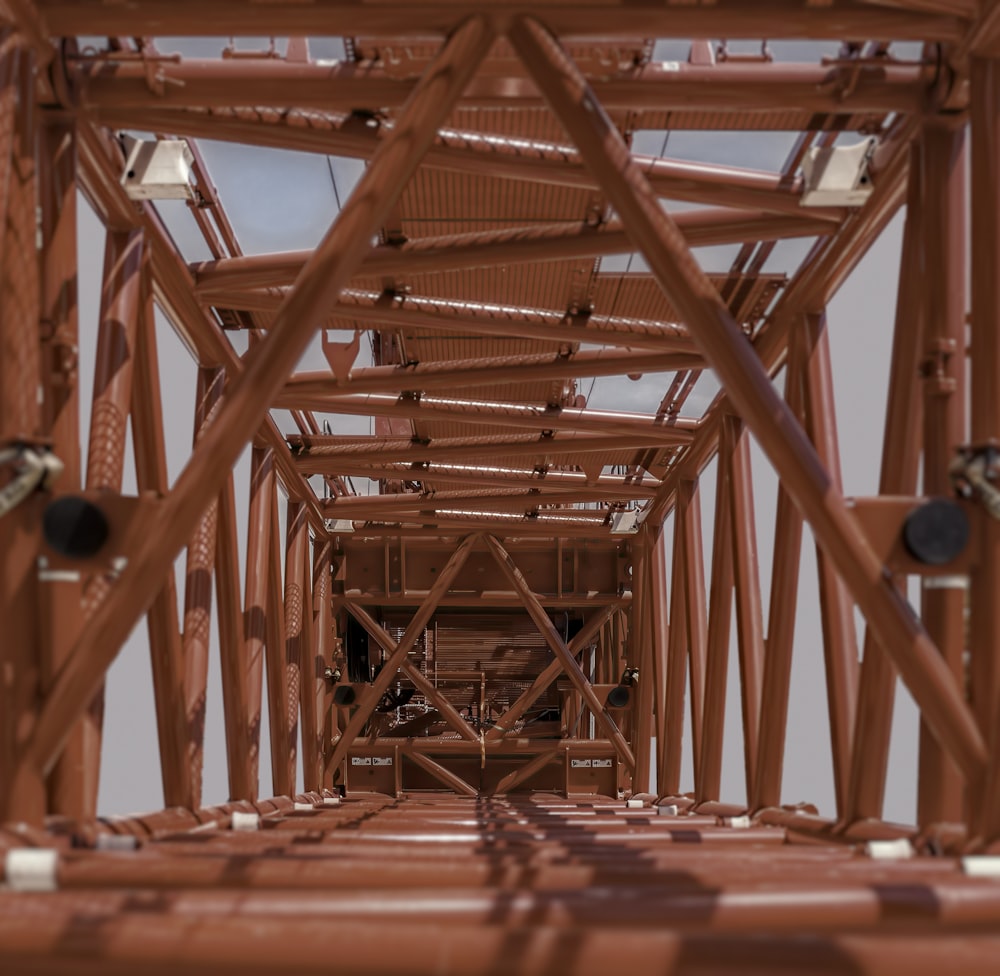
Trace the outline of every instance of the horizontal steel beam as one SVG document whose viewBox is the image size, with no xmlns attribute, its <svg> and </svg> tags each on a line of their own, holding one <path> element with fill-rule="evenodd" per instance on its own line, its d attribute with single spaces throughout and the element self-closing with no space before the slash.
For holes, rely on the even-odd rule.
<svg viewBox="0 0 1000 976">
<path fill-rule="evenodd" d="M 359 395 L 323 399 L 320 409 L 330 413 L 360 416 L 392 417 L 430 422 L 436 420 L 482 425 L 501 425 L 506 427 L 547 431 L 574 431 L 582 433 L 647 436 L 665 446 L 689 443 L 699 421 L 683 418 L 661 419 L 651 415 L 581 408 L 547 407 L 521 403 L 506 403 L 425 397 L 414 398 L 385 395 Z M 311 410 L 310 398 L 303 397 L 300 406 Z"/>
<path fill-rule="evenodd" d="M 185 58 L 157 64 L 157 92 L 150 88 L 146 62 L 113 52 L 91 59 L 66 61 L 65 68 L 78 103 L 86 108 L 200 108 L 227 107 L 238 104 L 280 108 L 291 107 L 350 112 L 357 109 L 392 109 L 402 105 L 416 81 L 387 72 L 382 62 L 290 62 L 280 59 Z M 919 112 L 926 98 L 930 72 L 918 66 L 866 65 L 853 68 L 802 63 L 763 63 L 721 62 L 715 65 L 654 62 L 621 71 L 611 78 L 593 80 L 593 89 L 607 110 L 762 111 L 797 111 L 828 114 Z M 536 109 L 546 105 L 534 84 L 505 59 L 493 69 L 488 61 L 479 77 L 474 78 L 458 103 L 460 107 Z"/>
<path fill-rule="evenodd" d="M 620 222 L 615 220 L 599 226 L 570 222 L 487 232 L 415 239 L 399 245 L 375 246 L 360 267 L 359 274 L 366 276 L 398 276 L 522 263 L 546 262 L 632 253 L 634 248 Z M 707 246 L 815 236 L 831 232 L 830 221 L 811 216 L 808 210 L 796 215 L 734 210 L 725 207 L 678 213 L 674 219 L 691 247 Z M 292 251 L 195 262 L 190 267 L 196 281 L 196 292 L 204 301 L 236 290 L 259 289 L 292 285 L 312 251 Z"/>
<path fill-rule="evenodd" d="M 400 300 L 368 292 L 344 291 L 334 308 L 328 327 L 369 327 L 383 331 L 390 329 L 479 336 L 503 336 L 530 339 L 559 345 L 585 343 L 649 350 L 658 353 L 698 355 L 695 344 L 683 326 L 677 324 L 599 315 L 572 315 L 555 310 L 483 305 L 469 302 L 409 295 Z M 285 291 L 249 292 L 236 290 L 213 303 L 221 307 L 274 311 L 280 304 Z"/>
<path fill-rule="evenodd" d="M 597 476 L 591 479 L 585 472 L 548 470 L 541 473 L 529 470 L 490 469 L 485 467 L 468 469 L 460 466 L 425 465 L 419 466 L 366 463 L 345 459 L 332 462 L 338 475 L 419 482 L 423 484 L 498 487 L 508 486 L 533 487 L 541 491 L 570 491 L 577 489 L 591 493 L 599 489 L 609 500 L 645 500 L 653 497 L 660 482 L 652 479 L 641 485 L 626 482 L 622 479 L 609 476 Z M 296 459 L 296 465 L 304 474 L 325 473 L 314 469 L 331 465 L 330 461 L 317 462 L 307 457 Z"/>
<path fill-rule="evenodd" d="M 538 510 L 540 506 L 570 505 L 592 502 L 603 502 L 609 498 L 609 492 L 585 489 L 540 492 L 536 490 L 513 490 L 509 488 L 499 488 L 494 491 L 466 491 L 404 492 L 377 495 L 343 496 L 329 500 L 322 505 L 326 518 L 358 520 L 385 518 L 398 513 L 429 513 L 447 511 L 526 512 Z M 608 512 L 597 510 L 578 510 L 565 512 L 602 521 Z M 547 509 L 549 514 L 559 514 Z"/>
<path fill-rule="evenodd" d="M 312 458 L 317 464 L 329 459 L 334 465 L 340 460 L 363 460 L 370 458 L 381 462 L 400 461 L 412 463 L 472 460 L 482 458 L 538 457 L 544 458 L 568 455 L 613 454 L 632 449 L 663 446 L 657 440 L 641 435 L 592 437 L 571 433 L 564 433 L 557 436 L 533 435 L 504 435 L 460 438 L 406 439 L 395 437 L 357 437 L 349 435 L 291 435 L 287 439 L 294 453 Z"/>
<path fill-rule="evenodd" d="M 275 402 L 274 406 L 295 409 L 301 396 L 309 396 L 315 404 L 317 397 L 351 394 L 445 391 L 468 387 L 484 387 L 514 383 L 521 384 L 542 381 L 664 372 L 702 368 L 705 364 L 700 356 L 686 354 L 616 353 L 606 350 L 578 352 L 572 355 L 544 354 L 367 367 L 352 370 L 349 379 L 340 380 L 331 373 L 313 372 L 293 375 Z"/>
<path fill-rule="evenodd" d="M 719 0 L 708 5 L 686 3 L 665 8 L 662 2 L 566 4 L 557 0 L 530 3 L 497 0 L 488 9 L 499 22 L 524 13 L 542 19 L 553 32 L 564 37 L 640 38 L 651 37 L 716 37 L 722 29 L 728 38 L 805 38 L 866 41 L 873 38 L 954 42 L 961 40 L 974 13 L 967 0 L 955 0 L 954 15 L 873 5 L 859 0 L 838 0 L 834 3 L 812 4 L 799 0 L 772 0 L 748 5 L 744 0 Z M 92 35 L 109 36 L 369 36 L 446 35 L 470 15 L 483 12 L 482 6 L 471 3 L 424 3 L 417 0 L 376 3 L 336 0 L 322 4 L 246 3 L 241 0 L 213 0 L 210 6 L 199 0 L 138 0 L 129 4 L 109 3 L 104 0 L 37 0 L 37 7 L 52 36 Z"/>
</svg>

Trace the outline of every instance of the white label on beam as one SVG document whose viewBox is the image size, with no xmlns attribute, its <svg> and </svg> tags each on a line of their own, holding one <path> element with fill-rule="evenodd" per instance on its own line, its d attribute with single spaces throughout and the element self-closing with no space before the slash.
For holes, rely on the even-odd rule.
<svg viewBox="0 0 1000 976">
<path fill-rule="evenodd" d="M 570 759 L 571 768 L 592 768 L 592 759 Z"/>
<path fill-rule="evenodd" d="M 260 827 L 260 813 L 254 812 L 234 811 L 231 816 L 231 829 L 234 831 L 257 831 Z"/>
<path fill-rule="evenodd" d="M 356 756 L 351 758 L 351 766 L 372 766 L 372 761 L 371 757 L 360 757 Z"/>
<path fill-rule="evenodd" d="M 5 881 L 10 890 L 21 892 L 46 892 L 58 890 L 57 880 L 58 852 L 51 849 L 17 848 L 7 852 L 5 859 Z"/>
<path fill-rule="evenodd" d="M 877 840 L 869 841 L 866 845 L 866 851 L 871 858 L 877 860 L 893 860 L 908 859 L 914 855 L 914 848 L 908 839 L 904 838 L 889 840 Z"/>
<path fill-rule="evenodd" d="M 973 877 L 1000 878 L 1000 856 L 990 855 L 965 856 L 961 860 L 963 870 L 966 875 Z"/>
</svg>

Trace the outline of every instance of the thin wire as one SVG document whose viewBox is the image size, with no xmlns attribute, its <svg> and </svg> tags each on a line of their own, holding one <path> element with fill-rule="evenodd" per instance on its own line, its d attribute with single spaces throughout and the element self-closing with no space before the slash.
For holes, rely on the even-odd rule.
<svg viewBox="0 0 1000 976">
<path fill-rule="evenodd" d="M 332 160 L 330 156 L 327 156 L 326 159 L 328 166 L 329 173 L 337 206 L 338 214 L 342 208 L 332 163 Z"/>
</svg>

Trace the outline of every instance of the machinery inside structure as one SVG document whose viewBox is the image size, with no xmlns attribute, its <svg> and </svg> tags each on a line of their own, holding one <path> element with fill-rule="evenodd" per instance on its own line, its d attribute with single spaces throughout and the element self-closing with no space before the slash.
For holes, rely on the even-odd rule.
<svg viewBox="0 0 1000 976">
<path fill-rule="evenodd" d="M 1000 530 L 1000 4 L 990 0 L 643 0 L 477 4 L 408 0 L 0 0 L 0 960 L 31 973 L 328 971 L 334 958 L 349 973 L 825 972 L 996 972 L 1000 948 Z M 99 816 L 105 678 L 134 627 L 146 623 L 164 809 L 142 816 Z M 884 370 L 861 348 L 834 362 L 827 309 L 899 217 L 895 319 L 870 323 L 889 350 Z M 878 490 L 846 496 L 838 432 L 840 369 L 885 397 L 868 462 Z M 884 817 L 897 678 L 919 709 L 915 808 L 905 826 Z M 789 744 L 820 739 L 830 758 L 831 804 L 821 811 L 782 788 Z M 791 673 L 803 651 L 795 614 L 805 588 L 818 595 L 815 656 L 826 714 L 801 717 Z M 176 478 L 167 464 L 181 370 L 194 393 L 194 441 Z M 222 715 L 227 782 L 205 782 L 206 715 Z M 723 795 L 724 745 L 737 739 L 742 768 L 737 795 Z M 85 289 L 100 289 L 95 329 L 83 323 Z M 221 701 L 209 701 L 209 654 L 221 674 Z M 185 365 L 164 352 L 165 328 L 184 345 Z M 762 492 L 750 444 L 775 475 Z M 270 159 L 257 183 L 234 162 Z M 99 224 L 104 257 L 79 233 Z"/>
</svg>

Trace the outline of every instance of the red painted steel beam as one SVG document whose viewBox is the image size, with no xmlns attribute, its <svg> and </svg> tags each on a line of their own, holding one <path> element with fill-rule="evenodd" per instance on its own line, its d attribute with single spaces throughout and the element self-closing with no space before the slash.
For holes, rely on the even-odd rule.
<svg viewBox="0 0 1000 976">
<path fill-rule="evenodd" d="M 505 403 L 434 397 L 409 398 L 375 394 L 362 396 L 345 396 L 324 399 L 325 412 L 350 415 L 389 417 L 420 421 L 445 421 L 474 425 L 503 426 L 515 429 L 529 429 L 543 431 L 566 431 L 583 433 L 649 437 L 664 446 L 688 445 L 699 422 L 688 418 L 670 418 L 669 423 L 652 415 L 586 408 L 537 406 L 525 403 Z M 299 406 L 309 406 L 309 398 L 303 397 Z"/>
<path fill-rule="evenodd" d="M 985 741 L 953 678 L 922 627 L 890 581 L 841 496 L 834 490 L 810 442 L 772 386 L 769 376 L 674 227 L 614 127 L 600 109 L 582 77 L 551 36 L 536 22 L 521 18 L 506 32 L 556 113 L 586 157 L 663 288 L 677 304 L 731 398 L 813 528 L 816 537 L 851 588 L 856 601 L 889 650 L 929 724 L 970 782 L 982 778 L 988 757 Z"/>
<path fill-rule="evenodd" d="M 544 354 L 367 367 L 352 370 L 349 378 L 340 380 L 331 373 L 313 372 L 293 375 L 277 398 L 275 407 L 295 408 L 299 396 L 307 394 L 314 402 L 323 395 L 442 391 L 504 384 L 604 376 L 623 376 L 701 368 L 704 361 L 697 355 L 665 353 L 657 355 L 652 353 L 616 354 L 610 349 L 565 354 Z"/>
<path fill-rule="evenodd" d="M 604 491 L 538 492 L 500 489 L 496 491 L 464 491 L 404 492 L 365 496 L 345 496 L 328 502 L 324 509 L 328 518 L 355 520 L 383 520 L 396 518 L 404 513 L 411 513 L 410 520 L 415 514 L 451 511 L 504 512 L 525 512 L 542 510 L 541 514 L 565 514 L 594 519 L 596 528 L 602 524 L 608 514 L 604 510 L 596 511 L 579 509 L 562 512 L 556 506 L 592 502 L 613 502 L 613 492 Z"/>
<path fill-rule="evenodd" d="M 181 58 L 157 64 L 157 92 L 151 91 L 144 62 L 110 53 L 91 59 L 65 59 L 62 66 L 78 104 L 88 110 L 107 108 L 205 108 L 244 105 L 280 108 L 291 107 L 350 112 L 357 109 L 387 109 L 400 107 L 415 85 L 415 79 L 394 75 L 380 61 L 319 63 L 272 59 L 256 61 L 220 58 Z M 831 115 L 861 113 L 918 112 L 928 96 L 931 71 L 917 66 L 889 63 L 884 65 L 830 66 L 806 63 L 756 63 L 723 62 L 713 65 L 653 62 L 616 72 L 612 77 L 594 79 L 594 91 L 608 110 L 761 111 L 798 111 Z M 458 103 L 463 108 L 539 109 L 545 105 L 536 87 L 507 60 L 473 79 Z"/>
<path fill-rule="evenodd" d="M 569 454 L 579 457 L 589 454 L 609 454 L 656 445 L 643 436 L 589 436 L 570 433 L 549 436 L 538 434 L 432 438 L 421 440 L 377 436 L 357 437 L 350 435 L 290 435 L 287 440 L 296 457 L 310 457 L 314 463 L 328 461 L 333 465 L 341 459 L 354 460 L 376 459 L 382 462 L 458 462 L 486 458 L 539 457 L 556 457 Z M 584 459 L 580 466 L 587 466 Z"/>
<path fill-rule="evenodd" d="M 594 541 L 613 541 L 609 525 L 595 525 L 593 520 L 585 517 L 579 519 L 569 512 L 562 517 L 530 514 L 522 517 L 474 511 L 470 514 L 441 512 L 425 515 L 415 514 L 366 520 L 362 526 L 360 520 L 353 531 L 362 538 L 424 537 L 429 534 L 457 537 L 469 532 L 487 532 L 501 537 L 513 539 L 590 539 Z M 579 603 L 579 597 L 569 599 L 570 606 Z M 510 601 L 501 601 L 505 607 Z M 386 604 L 392 601 L 383 599 Z"/>
<path fill-rule="evenodd" d="M 595 226 L 578 222 L 526 227 L 444 237 L 419 238 L 396 245 L 381 245 L 372 249 L 358 271 L 366 277 L 411 275 L 513 264 L 529 264 L 630 253 L 634 248 L 619 220 L 614 220 Z M 830 232 L 830 221 L 811 217 L 808 210 L 793 215 L 715 208 L 678 213 L 675 218 L 690 247 L 696 247 L 814 236 Z M 196 282 L 196 293 L 203 301 L 221 304 L 214 296 L 240 290 L 269 288 L 291 285 L 313 252 L 291 251 L 282 253 L 224 258 L 193 263 L 189 266 Z"/>
<path fill-rule="evenodd" d="M 676 324 L 598 315 L 575 316 L 565 311 L 508 307 L 474 308 L 470 302 L 408 296 L 402 301 L 386 301 L 385 297 L 374 293 L 341 293 L 340 300 L 333 308 L 327 327 L 332 327 L 335 319 L 352 325 L 371 323 L 372 328 L 423 331 L 454 334 L 517 337 L 562 344 L 586 342 L 648 350 L 661 354 L 698 355 L 694 344 L 684 327 Z M 240 292 L 226 293 L 225 299 L 213 302 L 217 307 L 273 311 L 281 304 L 283 292 Z"/>
<path fill-rule="evenodd" d="M 499 467 L 468 467 L 425 464 L 415 468 L 411 466 L 344 461 L 336 464 L 336 473 L 355 476 L 368 476 L 374 479 L 389 478 L 435 484 L 450 484 L 487 487 L 513 485 L 568 492 L 576 488 L 589 493 L 602 489 L 609 498 L 643 500 L 651 498 L 658 484 L 653 478 L 643 484 L 633 484 L 612 475 L 593 477 L 582 471 L 538 471 L 530 469 L 519 470 Z M 302 470 L 309 473 L 317 473 L 307 458 L 301 462 Z M 330 508 L 337 507 L 335 501 Z"/>
<path fill-rule="evenodd" d="M 858 0 L 844 0 L 819 6 L 798 0 L 773 0 L 749 7 L 740 0 L 719 0 L 707 7 L 682 4 L 665 11 L 662 4 L 647 0 L 636 3 L 591 3 L 570 9 L 556 0 L 530 4 L 503 0 L 490 6 L 490 13 L 501 26 L 510 18 L 528 14 L 541 18 L 554 33 L 566 37 L 713 37 L 722 22 L 728 38 L 805 38 L 865 41 L 872 38 L 950 42 L 960 41 L 973 13 L 967 0 L 960 0 L 952 15 L 880 7 Z M 251 8 L 237 0 L 215 0 L 210 10 L 192 0 L 143 0 L 124 7 L 97 0 L 37 0 L 36 7 L 53 35 L 151 36 L 316 35 L 370 36 L 446 35 L 465 19 L 482 11 L 475 4 L 407 2 L 403 0 L 385 3 L 330 2 L 318 7 L 312 5 L 254 4 Z"/>
<path fill-rule="evenodd" d="M 24 777 L 34 768 L 49 768 L 74 720 L 117 652 L 139 614 L 155 596 L 165 566 L 176 553 L 179 543 L 194 527 L 205 503 L 219 491 L 243 446 L 264 419 L 270 401 L 284 383 L 342 287 L 362 259 L 389 209 L 412 175 L 424 151 L 467 80 L 492 43 L 493 33 L 476 17 L 453 33 L 407 104 L 397 127 L 360 181 L 277 316 L 267 339 L 249 356 L 243 372 L 232 381 L 217 421 L 210 427 L 171 492 L 158 508 L 155 524 L 142 526 L 140 538 L 134 533 L 126 547 L 129 563 L 114 591 L 90 619 L 44 704 L 20 766 Z"/>
<path fill-rule="evenodd" d="M 113 129 L 152 130 L 187 136 L 370 160 L 382 141 L 391 137 L 392 126 L 370 129 L 344 117 L 245 109 L 191 111 L 168 109 L 116 109 L 91 113 L 93 122 Z M 654 189 L 661 197 L 715 206 L 780 213 L 802 218 L 801 180 L 790 180 L 782 174 L 715 164 L 711 165 L 649 156 L 635 156 Z M 596 181 L 573 149 L 541 143 L 525 145 L 523 139 L 510 142 L 483 139 L 477 132 L 441 132 L 423 160 L 425 167 L 466 174 L 596 190 Z M 842 208 L 808 208 L 811 218 L 829 220 L 834 227 L 847 215 Z"/>
</svg>

